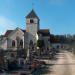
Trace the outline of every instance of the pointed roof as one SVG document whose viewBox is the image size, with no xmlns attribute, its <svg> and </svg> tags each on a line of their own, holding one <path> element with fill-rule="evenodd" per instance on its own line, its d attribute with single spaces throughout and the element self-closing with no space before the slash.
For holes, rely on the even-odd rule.
<svg viewBox="0 0 75 75">
<path fill-rule="evenodd" d="M 6 37 L 14 30 L 7 30 L 5 34 L 5 38 Z"/>
<path fill-rule="evenodd" d="M 7 30 L 5 34 L 3 35 L 6 37 L 11 34 L 14 30 Z M 26 30 L 20 29 L 24 32 L 26 32 Z"/>
<path fill-rule="evenodd" d="M 34 10 L 32 8 L 32 11 L 25 17 L 28 18 L 38 18 L 39 20 L 39 18 L 36 14 Z"/>
</svg>

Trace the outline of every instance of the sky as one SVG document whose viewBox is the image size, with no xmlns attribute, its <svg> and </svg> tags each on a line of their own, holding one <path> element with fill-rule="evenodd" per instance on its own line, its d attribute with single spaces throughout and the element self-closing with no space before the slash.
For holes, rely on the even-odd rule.
<svg viewBox="0 0 75 75">
<path fill-rule="evenodd" d="M 75 0 L 0 0 L 0 35 L 3 35 L 8 29 L 11 30 L 16 29 L 14 28 L 18 27 L 22 29 L 26 29 L 26 18 L 25 18 L 28 13 L 33 9 L 34 9 L 34 10 L 40 19 L 40 28 L 43 29 L 47 29 L 45 28 L 49 29 L 51 34 L 56 34 L 56 35 L 60 34 L 64 35 L 62 34 L 75 34 Z"/>
</svg>

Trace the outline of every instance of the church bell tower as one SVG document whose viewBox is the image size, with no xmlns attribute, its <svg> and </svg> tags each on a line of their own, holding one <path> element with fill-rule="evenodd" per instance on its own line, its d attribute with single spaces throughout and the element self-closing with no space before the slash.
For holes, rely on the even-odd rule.
<svg viewBox="0 0 75 75">
<path fill-rule="evenodd" d="M 37 32 L 39 29 L 39 19 L 34 10 L 32 8 L 32 10 L 26 17 L 26 31 L 28 34 L 28 39 L 27 37 L 28 41 L 28 45 L 30 42 L 33 42 L 33 44 L 36 43 L 36 36 Z"/>
</svg>

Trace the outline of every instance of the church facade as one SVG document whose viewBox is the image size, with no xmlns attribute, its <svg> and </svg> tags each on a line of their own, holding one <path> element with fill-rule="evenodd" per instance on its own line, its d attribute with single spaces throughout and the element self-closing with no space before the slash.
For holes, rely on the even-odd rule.
<svg viewBox="0 0 75 75">
<path fill-rule="evenodd" d="M 27 49 L 31 43 L 34 45 L 38 44 L 37 43 L 38 38 L 39 39 L 44 41 L 45 45 L 45 48 L 49 48 L 50 44 L 50 33 L 49 29 L 40 29 L 40 20 L 38 16 L 36 14 L 34 10 L 32 10 L 26 17 L 26 29 L 23 29 L 17 28 L 13 30 L 7 30 L 6 32 L 0 40 L 0 48 L 4 49 L 5 50 L 14 50 L 14 51 L 18 49 Z"/>
</svg>

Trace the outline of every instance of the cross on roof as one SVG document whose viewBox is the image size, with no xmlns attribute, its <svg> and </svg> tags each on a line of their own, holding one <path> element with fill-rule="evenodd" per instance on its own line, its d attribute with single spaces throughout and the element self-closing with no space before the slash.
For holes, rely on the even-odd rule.
<svg viewBox="0 0 75 75">
<path fill-rule="evenodd" d="M 34 2 L 32 2 L 32 9 L 34 9 Z"/>
</svg>

